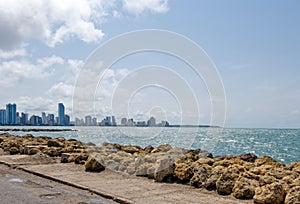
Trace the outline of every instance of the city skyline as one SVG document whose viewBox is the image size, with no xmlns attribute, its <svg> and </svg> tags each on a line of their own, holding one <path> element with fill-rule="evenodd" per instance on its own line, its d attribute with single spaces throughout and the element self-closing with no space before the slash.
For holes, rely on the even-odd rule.
<svg viewBox="0 0 300 204">
<path fill-rule="evenodd" d="M 17 111 L 17 104 L 11 103 L 6 104 L 6 109 L 0 109 L 0 126 L 13 125 L 21 125 L 44 126 L 68 126 L 72 125 L 79 126 L 118 126 L 115 116 L 107 116 L 99 122 L 97 117 L 88 115 L 81 118 L 76 117 L 73 121 L 70 120 L 70 116 L 65 113 L 65 105 L 61 102 L 58 103 L 57 116 L 53 113 L 41 112 L 41 115 L 34 114 L 30 116 L 28 113 L 21 112 Z M 156 119 L 152 116 L 146 121 L 140 120 L 136 121 L 132 118 L 124 118 L 124 117 L 120 119 L 120 126 L 127 126 L 150 127 L 157 127 L 155 126 L 164 127 L 170 125 L 168 121 L 161 121 L 160 123 L 156 123 Z"/>
</svg>

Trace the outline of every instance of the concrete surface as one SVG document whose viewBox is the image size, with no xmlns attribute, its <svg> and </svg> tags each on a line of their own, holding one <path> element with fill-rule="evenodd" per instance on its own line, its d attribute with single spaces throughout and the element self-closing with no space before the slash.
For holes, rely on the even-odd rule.
<svg viewBox="0 0 300 204">
<path fill-rule="evenodd" d="M 194 203 L 205 204 L 222 203 L 226 204 L 245 203 L 253 203 L 253 200 L 238 200 L 232 197 L 219 195 L 215 192 L 202 189 L 197 189 L 187 185 L 177 184 L 159 183 L 149 179 L 141 177 L 131 176 L 126 174 L 118 173 L 108 170 L 98 173 L 85 172 L 84 166 L 71 163 L 65 164 L 60 163 L 44 164 L 35 160 L 30 160 L 29 156 L 20 155 L 16 156 L 0 156 L 0 163 L 16 167 L 21 170 L 64 184 L 67 186 L 72 186 L 82 190 L 85 190 L 104 197 L 113 201 L 121 203 L 147 203 L 151 204 L 158 203 Z"/>
<path fill-rule="evenodd" d="M 116 203 L 112 201 L 104 198 L 91 193 L 91 192 L 82 190 L 55 182 L 25 172 L 17 169 L 13 169 L 9 167 L 4 165 L 0 165 L 0 204 L 17 204 L 21 203 L 28 204 L 36 203 L 43 204 L 47 204 L 51 203 L 56 204 L 66 203 L 83 204 L 103 204 Z"/>
</svg>

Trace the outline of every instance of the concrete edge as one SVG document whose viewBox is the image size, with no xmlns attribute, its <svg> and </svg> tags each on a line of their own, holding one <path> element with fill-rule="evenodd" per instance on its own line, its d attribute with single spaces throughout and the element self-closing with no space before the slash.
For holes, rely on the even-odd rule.
<svg viewBox="0 0 300 204">
<path fill-rule="evenodd" d="M 18 165 L 9 163 L 2 161 L 0 161 L 0 165 L 1 164 L 8 166 L 8 167 L 24 171 L 24 172 L 28 173 L 50 180 L 63 184 L 69 186 L 74 187 L 79 189 L 88 191 L 95 194 L 107 199 L 112 200 L 118 203 L 123 204 L 133 204 L 133 201 L 127 199 L 120 196 L 119 196 L 105 192 L 97 191 L 81 185 L 69 182 L 53 177 L 40 173 L 33 171 L 29 170 Z"/>
</svg>

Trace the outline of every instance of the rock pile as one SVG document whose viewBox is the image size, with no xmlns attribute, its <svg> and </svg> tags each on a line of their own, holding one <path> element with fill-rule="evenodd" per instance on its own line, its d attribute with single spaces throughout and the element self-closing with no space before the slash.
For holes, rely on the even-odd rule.
<svg viewBox="0 0 300 204">
<path fill-rule="evenodd" d="M 176 182 L 191 185 L 197 188 L 204 188 L 208 190 L 215 190 L 218 194 L 225 195 L 231 195 L 238 199 L 253 199 L 255 203 L 267 204 L 268 203 L 285 203 L 289 204 L 296 203 L 300 203 L 300 162 L 293 162 L 287 166 L 283 163 L 279 162 L 268 156 L 262 156 L 258 158 L 253 154 L 245 154 L 237 156 L 224 156 L 214 157 L 209 152 L 201 150 L 188 150 L 181 148 L 174 148 L 167 144 L 161 145 L 157 147 L 148 146 L 144 148 L 138 146 L 130 145 L 123 146 L 118 144 L 105 143 L 101 146 L 96 146 L 92 144 L 87 145 L 73 139 L 67 140 L 63 138 L 34 137 L 30 135 L 19 137 L 6 134 L 0 134 L 0 146 L 4 152 L 11 154 L 31 154 L 42 153 L 52 157 L 57 156 L 61 156 L 61 162 L 74 162 L 78 164 L 85 164 L 86 171 L 94 171 L 98 172 L 107 168 L 115 171 L 124 172 L 133 175 L 147 177 L 155 180 L 159 182 Z"/>
</svg>

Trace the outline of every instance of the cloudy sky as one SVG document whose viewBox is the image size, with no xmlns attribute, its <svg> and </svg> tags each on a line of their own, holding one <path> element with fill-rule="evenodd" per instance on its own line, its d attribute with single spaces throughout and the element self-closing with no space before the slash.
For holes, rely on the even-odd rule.
<svg viewBox="0 0 300 204">
<path fill-rule="evenodd" d="M 210 1 L 151 0 L 33 0 L 29 1 L 11 0 L 0 2 L 0 110 L 8 103 L 16 103 L 20 112 L 39 114 L 43 111 L 57 114 L 57 102 L 65 103 L 67 113 L 72 116 L 73 94 L 77 79 L 89 56 L 100 46 L 115 37 L 131 31 L 147 29 L 162 29 L 183 35 L 196 43 L 205 51 L 215 65 L 223 82 L 227 103 L 225 127 L 300 127 L 300 18 L 300 2 L 296 0 L 281 1 L 277 0 L 253 1 Z M 187 115 L 187 123 L 193 124 L 197 123 L 210 124 L 212 114 L 211 99 L 205 83 L 194 74 L 185 63 L 173 57 L 159 53 L 145 53 L 125 57 L 106 70 L 105 75 L 100 78 L 95 92 L 94 113 L 100 119 L 106 115 L 115 114 L 119 122 L 120 117 L 133 117 L 138 120 L 145 120 L 152 114 L 160 120 L 168 119 L 172 124 L 181 123 L 183 114 Z M 158 84 L 151 86 L 143 86 L 131 93 L 130 103 L 125 103 L 126 110 L 121 111 L 122 101 L 112 101 L 115 91 L 128 88 L 124 84 L 128 79 L 135 80 L 134 76 L 140 69 L 151 65 L 167 67 L 174 80 L 184 81 L 192 91 L 199 110 L 195 112 L 182 109 L 180 101 L 175 91 L 165 89 Z M 151 73 L 144 76 L 141 81 L 156 77 L 154 67 Z M 185 99 L 191 102 L 191 97 Z"/>
</svg>

